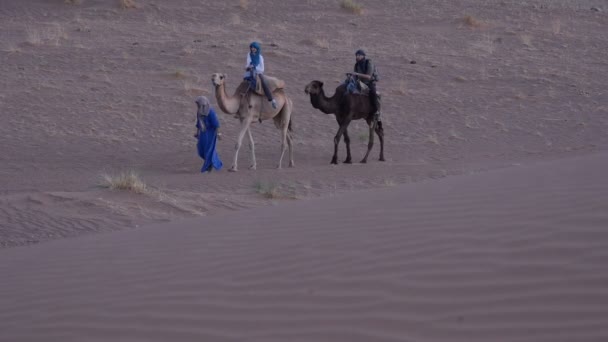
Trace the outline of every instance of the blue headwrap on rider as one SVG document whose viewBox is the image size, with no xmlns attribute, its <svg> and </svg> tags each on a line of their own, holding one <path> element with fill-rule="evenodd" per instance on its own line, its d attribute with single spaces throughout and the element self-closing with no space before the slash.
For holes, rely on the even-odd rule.
<svg viewBox="0 0 608 342">
<path fill-rule="evenodd" d="M 260 60 L 261 48 L 260 43 L 256 42 L 252 42 L 250 45 L 250 50 L 253 46 L 257 50 L 255 54 L 251 52 L 250 53 L 251 61 L 253 66 L 256 67 L 259 65 Z"/>
</svg>

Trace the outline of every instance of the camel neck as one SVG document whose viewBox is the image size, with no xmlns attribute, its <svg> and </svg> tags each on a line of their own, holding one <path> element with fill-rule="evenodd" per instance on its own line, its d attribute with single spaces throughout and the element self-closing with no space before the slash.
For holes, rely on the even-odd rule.
<svg viewBox="0 0 608 342">
<path fill-rule="evenodd" d="M 339 100 L 336 93 L 330 98 L 327 97 L 323 89 L 321 89 L 320 93 L 316 96 L 311 94 L 311 103 L 313 107 L 321 111 L 326 114 L 334 114 L 338 111 L 339 105 Z"/>
<path fill-rule="evenodd" d="M 223 112 L 227 114 L 234 114 L 238 111 L 240 102 L 240 98 L 238 94 L 231 96 L 227 96 L 225 84 L 221 84 L 215 87 L 215 92 L 216 98 L 218 105 Z"/>
</svg>

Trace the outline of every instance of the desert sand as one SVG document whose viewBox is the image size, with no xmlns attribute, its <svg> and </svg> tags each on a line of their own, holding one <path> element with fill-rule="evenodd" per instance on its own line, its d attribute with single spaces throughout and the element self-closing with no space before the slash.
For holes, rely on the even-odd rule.
<svg viewBox="0 0 608 342">
<path fill-rule="evenodd" d="M 608 183 L 604 180 L 608 161 L 608 4 L 601 0 L 517 1 L 354 1 L 359 8 L 343 8 L 338 1 L 143 1 L 102 1 L 0 0 L 0 275 L 0 341 L 604 341 L 608 340 L 608 253 Z M 353 65 L 355 49 L 363 48 L 380 69 L 387 162 L 378 161 L 379 145 L 377 139 L 368 164 L 330 165 L 337 125 L 334 117 L 313 109 L 303 87 L 312 80 L 324 81 L 329 96 Z M 218 72 L 228 74 L 228 92 L 234 91 L 242 75 L 249 42 L 261 41 L 268 74 L 284 79 L 294 106 L 295 168 L 275 169 L 280 149 L 280 134 L 271 121 L 252 124 L 258 170 L 248 170 L 249 156 L 246 145 L 241 149 L 238 173 L 229 173 L 239 121 L 217 108 L 210 74 Z M 218 148 L 226 169 L 202 175 L 194 141 L 195 96 L 208 96 L 220 117 L 223 135 Z M 367 126 L 360 120 L 349 127 L 354 160 L 360 160 L 367 147 Z M 139 191 L 109 189 L 108 184 L 123 172 L 135 174 Z M 346 157 L 341 143 L 339 161 Z"/>
</svg>

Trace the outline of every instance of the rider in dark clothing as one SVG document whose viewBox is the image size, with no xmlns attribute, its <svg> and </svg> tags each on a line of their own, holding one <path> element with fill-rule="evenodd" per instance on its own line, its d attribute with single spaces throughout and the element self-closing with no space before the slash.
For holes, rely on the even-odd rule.
<svg viewBox="0 0 608 342">
<path fill-rule="evenodd" d="M 380 102 L 377 93 L 376 84 L 376 80 L 374 77 L 374 66 L 371 60 L 367 58 L 365 52 L 361 49 L 356 51 L 356 62 L 354 66 L 354 71 L 353 75 L 357 76 L 362 82 L 368 86 L 369 90 L 369 97 L 374 110 L 374 114 L 377 119 L 379 127 L 381 127 L 380 114 Z"/>
</svg>

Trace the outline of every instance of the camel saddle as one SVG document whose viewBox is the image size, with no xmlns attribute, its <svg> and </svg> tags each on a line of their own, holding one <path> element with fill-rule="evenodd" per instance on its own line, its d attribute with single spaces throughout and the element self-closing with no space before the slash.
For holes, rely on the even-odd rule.
<svg viewBox="0 0 608 342">
<path fill-rule="evenodd" d="M 264 78 L 268 87 L 269 90 L 272 94 L 275 90 L 279 89 L 282 89 L 286 86 L 284 81 L 277 78 L 265 75 L 264 74 Z M 259 74 L 256 74 L 256 86 L 255 93 L 259 95 L 263 96 L 265 95 L 263 89 Z"/>
<path fill-rule="evenodd" d="M 369 96 L 369 88 L 366 84 L 359 80 L 358 81 L 358 88 L 359 94 L 363 95 L 364 96 Z"/>
<path fill-rule="evenodd" d="M 349 93 L 354 94 L 365 96 L 369 96 L 369 88 L 366 84 L 359 80 L 355 80 L 357 81 L 347 81 L 347 90 Z M 381 94 L 378 90 L 376 93 L 379 99 L 381 98 Z"/>
</svg>

